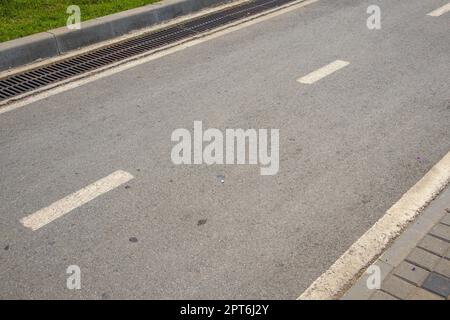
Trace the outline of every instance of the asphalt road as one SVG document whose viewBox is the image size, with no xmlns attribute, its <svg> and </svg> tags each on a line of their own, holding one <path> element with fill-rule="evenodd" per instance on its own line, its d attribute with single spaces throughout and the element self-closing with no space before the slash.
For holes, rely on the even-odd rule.
<svg viewBox="0 0 450 320">
<path fill-rule="evenodd" d="M 381 0 L 377 1 L 321 0 L 306 7 L 283 14 L 239 30 L 0 115 L 0 298 L 105 298 L 261 298 L 294 299 L 323 272 L 395 202 L 450 150 L 450 12 L 437 18 L 426 14 L 446 4 L 448 0 Z M 202 120 L 206 128 L 280 128 L 280 170 L 275 176 L 261 176 L 256 165 L 174 165 L 171 160 L 171 133 L 178 128 L 192 128 L 194 120 Z M 118 170 L 125 170 L 135 178 L 35 231 L 26 228 L 20 223 L 21 219 Z M 348 66 L 311 85 L 300 84 L 297 79 L 338 59 L 350 62 Z M 372 4 L 381 6 L 382 30 L 370 30 L 366 27 L 367 7 Z M 77 264 L 81 270 L 81 290 L 66 289 L 66 268 Z"/>
</svg>

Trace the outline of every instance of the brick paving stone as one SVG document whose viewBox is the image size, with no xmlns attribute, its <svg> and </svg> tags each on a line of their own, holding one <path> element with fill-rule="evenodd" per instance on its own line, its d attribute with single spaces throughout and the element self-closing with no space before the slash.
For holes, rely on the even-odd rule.
<svg viewBox="0 0 450 320">
<path fill-rule="evenodd" d="M 343 300 L 368 300 L 373 293 L 374 293 L 374 289 L 369 289 L 367 285 L 367 281 L 370 275 L 372 274 L 365 272 L 352 287 L 352 288 L 345 293 L 341 298 Z M 379 260 L 377 260 L 372 264 L 380 268 L 381 283 L 388 276 L 393 269 L 393 267 Z"/>
<path fill-rule="evenodd" d="M 431 234 L 444 239 L 448 241 L 450 241 L 450 226 L 449 226 L 442 224 L 436 224 L 438 225 L 434 226 L 430 232 L 430 234 Z"/>
<path fill-rule="evenodd" d="M 381 286 L 380 290 L 368 290 L 366 283 L 367 277 L 362 276 L 347 293 L 351 299 L 390 300 L 450 300 L 450 207 L 446 208 L 450 202 L 450 187 L 434 201 L 438 204 L 427 207 L 421 217 L 420 217 L 400 235 L 386 251 L 376 261 L 390 267 L 383 273 Z"/>
<path fill-rule="evenodd" d="M 450 225 L 450 213 L 447 213 L 445 217 L 441 220 L 441 223 L 443 223 L 447 225 Z"/>
<path fill-rule="evenodd" d="M 387 251 L 386 251 L 378 259 L 394 267 L 398 266 L 408 255 L 418 242 L 423 238 L 423 234 L 420 233 L 415 230 L 408 229 L 397 238 Z"/>
<path fill-rule="evenodd" d="M 450 247 L 447 251 L 447 253 L 445 255 L 446 258 L 449 259 L 450 259 Z"/>
<path fill-rule="evenodd" d="M 433 271 L 434 271 L 449 278 L 450 278 L 450 260 L 444 259 L 446 258 L 441 258 L 437 264 L 433 269 Z"/>
<path fill-rule="evenodd" d="M 416 288 L 412 294 L 407 298 L 410 300 L 444 300 L 444 298 L 426 290 L 420 288 Z"/>
<path fill-rule="evenodd" d="M 437 264 L 440 259 L 440 257 L 436 255 L 422 249 L 418 248 L 414 248 L 410 254 L 408 255 L 407 260 L 411 262 L 416 265 L 429 270 L 432 270 L 436 264 Z"/>
<path fill-rule="evenodd" d="M 436 254 L 442 256 L 444 256 L 447 251 L 450 247 L 450 243 L 444 241 L 434 237 L 430 235 L 426 235 L 419 244 L 419 247 L 423 248 Z"/>
<path fill-rule="evenodd" d="M 447 278 L 438 274 L 432 272 L 429 275 L 423 283 L 421 287 L 425 289 L 435 293 L 443 297 L 446 297 L 450 295 L 450 279 Z"/>
<path fill-rule="evenodd" d="M 384 292 L 377 290 L 370 298 L 370 300 L 398 300 L 398 299 Z"/>
<path fill-rule="evenodd" d="M 386 292 L 392 295 L 401 299 L 406 299 L 418 288 L 406 281 L 398 277 L 393 275 L 389 275 L 383 282 L 381 286 L 381 289 Z"/>
<path fill-rule="evenodd" d="M 395 269 L 394 270 L 394 274 L 411 282 L 419 286 L 420 286 L 427 277 L 429 273 L 429 272 L 424 269 L 404 261 L 400 263 L 400 265 Z"/>
</svg>

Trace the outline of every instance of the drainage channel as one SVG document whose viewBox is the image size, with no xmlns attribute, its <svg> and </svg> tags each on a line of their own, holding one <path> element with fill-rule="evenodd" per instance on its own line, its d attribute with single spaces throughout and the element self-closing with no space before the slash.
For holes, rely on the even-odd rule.
<svg viewBox="0 0 450 320">
<path fill-rule="evenodd" d="M 227 8 L 223 10 L 191 19 L 176 25 L 130 39 L 51 64 L 13 75 L 0 79 L 0 102 L 59 82 L 121 61 L 162 47 L 220 27 L 241 19 L 278 7 L 296 0 L 254 0 L 243 4 Z"/>
</svg>

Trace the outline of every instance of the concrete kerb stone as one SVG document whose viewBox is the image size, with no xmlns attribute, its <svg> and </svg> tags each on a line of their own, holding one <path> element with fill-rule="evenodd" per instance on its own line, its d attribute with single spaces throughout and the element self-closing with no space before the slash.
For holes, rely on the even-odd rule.
<svg viewBox="0 0 450 320">
<path fill-rule="evenodd" d="M 9 41 L 0 44 L 0 71 L 2 71 L 30 63 L 40 59 L 50 58 L 66 52 L 114 38 L 136 30 L 151 26 L 180 16 L 189 14 L 214 5 L 224 4 L 233 0 L 163 0 L 163 1 L 153 4 L 86 21 L 81 23 L 81 29 L 75 30 L 71 30 L 66 27 L 62 27 L 33 35 Z"/>
<path fill-rule="evenodd" d="M 0 70 L 5 70 L 12 67 L 28 63 L 40 59 L 48 58 L 59 54 L 58 48 L 53 34 L 46 32 L 42 32 L 27 37 L 5 42 L 0 44 Z"/>
<path fill-rule="evenodd" d="M 422 213 L 392 244 L 373 264 L 381 268 L 381 282 L 383 282 L 386 276 L 392 272 L 398 273 L 400 264 L 409 264 L 404 261 L 412 252 L 415 247 L 420 244 L 425 237 L 441 219 L 445 218 L 448 213 L 448 200 L 450 196 L 449 184 L 426 208 Z M 366 284 L 368 275 L 365 271 L 360 277 L 346 293 L 340 298 L 343 300 L 365 300 L 370 298 L 378 290 L 372 290 L 368 289 Z M 420 267 L 415 268 L 420 269 Z"/>
<path fill-rule="evenodd" d="M 107 40 L 114 37 L 114 33 L 111 24 L 107 21 L 94 19 L 89 21 L 83 22 L 81 25 L 81 29 L 75 30 L 69 30 L 65 27 L 54 29 L 47 32 L 53 34 L 59 51 L 61 54 L 90 44 Z"/>
</svg>

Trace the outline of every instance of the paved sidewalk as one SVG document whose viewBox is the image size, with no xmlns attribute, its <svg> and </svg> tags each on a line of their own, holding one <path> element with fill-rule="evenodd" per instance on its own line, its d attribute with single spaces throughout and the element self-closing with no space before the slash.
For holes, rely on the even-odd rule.
<svg viewBox="0 0 450 320">
<path fill-rule="evenodd" d="M 450 187 L 447 187 L 424 211 L 415 222 L 410 225 L 377 260 L 366 271 L 341 299 L 348 300 L 439 300 L 450 300 Z"/>
</svg>

